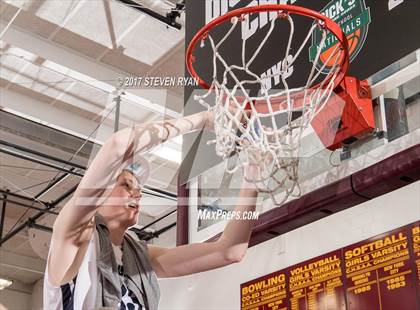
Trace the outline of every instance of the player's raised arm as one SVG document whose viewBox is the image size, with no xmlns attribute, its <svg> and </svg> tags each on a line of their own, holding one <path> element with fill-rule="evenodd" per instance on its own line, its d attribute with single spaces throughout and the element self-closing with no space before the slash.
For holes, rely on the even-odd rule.
<svg viewBox="0 0 420 310">
<path fill-rule="evenodd" d="M 186 117 L 137 125 L 123 129 L 113 134 L 105 143 L 90 165 L 71 200 L 66 205 L 60 213 L 55 223 L 54 228 L 55 233 L 60 233 L 66 236 L 73 236 L 90 222 L 97 208 L 105 199 L 110 190 L 115 183 L 118 176 L 124 168 L 135 160 L 136 154 L 145 153 L 155 146 L 179 135 L 205 127 L 208 120 L 208 112 L 200 112 Z"/>
<path fill-rule="evenodd" d="M 93 160 L 81 181 L 73 196 L 65 205 L 54 223 L 49 262 L 50 283 L 55 284 L 65 283 L 72 279 L 77 273 L 94 229 L 93 218 L 99 207 L 104 204 L 113 204 L 113 200 L 118 200 L 118 194 L 110 198 L 110 194 L 114 190 L 123 169 L 134 162 L 137 155 L 146 152 L 155 146 L 179 135 L 203 128 L 207 125 L 209 113 L 203 112 L 181 118 L 137 125 L 116 132 L 107 140 Z"/>
<path fill-rule="evenodd" d="M 245 255 L 248 247 L 254 220 L 242 218 L 245 213 L 255 211 L 258 191 L 257 193 L 254 185 L 244 180 L 241 189 L 234 212 L 240 216 L 229 221 L 226 226 L 221 236 L 217 241 L 191 244 L 181 246 L 174 248 L 165 248 L 149 245 L 149 252 L 153 267 L 159 277 L 176 277 L 206 271 L 224 266 L 241 261 Z"/>
</svg>

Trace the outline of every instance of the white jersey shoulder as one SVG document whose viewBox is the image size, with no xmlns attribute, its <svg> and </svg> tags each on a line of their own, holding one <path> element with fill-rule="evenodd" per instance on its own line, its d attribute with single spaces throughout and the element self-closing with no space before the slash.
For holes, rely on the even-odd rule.
<svg viewBox="0 0 420 310">
<path fill-rule="evenodd" d="M 95 309 L 96 292 L 97 286 L 92 284 L 97 282 L 98 273 L 97 270 L 97 256 L 99 248 L 99 238 L 96 229 L 89 243 L 88 248 L 79 270 L 75 283 L 69 283 L 72 292 L 74 292 L 73 297 L 73 309 Z M 63 310 L 63 290 L 62 286 L 54 286 L 50 284 L 48 272 L 48 259 L 44 278 L 43 299 L 43 308 L 50 310 Z"/>
</svg>

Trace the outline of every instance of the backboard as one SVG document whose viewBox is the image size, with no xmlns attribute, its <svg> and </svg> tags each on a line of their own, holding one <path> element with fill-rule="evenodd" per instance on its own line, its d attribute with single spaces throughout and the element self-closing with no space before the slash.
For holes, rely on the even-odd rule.
<svg viewBox="0 0 420 310">
<path fill-rule="evenodd" d="M 412 1 L 371 1 L 367 0 L 337 1 L 298 1 L 287 3 L 304 6 L 324 13 L 340 24 L 351 42 L 350 51 L 351 66 L 349 74 L 361 79 L 367 79 L 372 86 L 376 131 L 333 152 L 326 150 L 314 131 L 307 130 L 303 139 L 299 170 L 299 180 L 301 187 L 301 196 L 305 197 L 348 178 L 354 176 L 359 172 L 376 165 L 419 144 L 420 138 L 420 103 L 419 99 L 420 83 L 420 58 L 419 53 L 420 43 L 414 30 L 420 26 L 414 12 L 419 12 L 420 5 Z M 181 182 L 189 188 L 190 242 L 207 240 L 223 230 L 224 223 L 197 219 L 198 210 L 233 209 L 241 184 L 242 176 L 240 171 L 232 175 L 225 173 L 226 164 L 236 159 L 232 158 L 225 162 L 221 162 L 214 152 L 214 146 L 207 145 L 207 141 L 214 138 L 211 133 L 201 133 L 184 138 L 183 153 L 184 162 L 181 168 Z M 227 1 L 187 1 L 187 16 L 186 43 L 207 22 L 223 13 L 243 6 L 272 3 L 283 3 L 287 1 Z M 281 49 L 282 29 L 277 29 L 279 40 L 271 44 L 256 64 L 261 76 L 274 74 L 282 60 L 277 50 Z M 240 36 L 248 36 L 249 42 L 259 42 L 271 15 L 256 14 L 243 28 Z M 188 87 L 185 93 L 185 113 L 189 114 L 199 110 L 199 106 L 190 95 L 198 90 Z M 234 62 L 238 56 L 238 42 L 232 42 L 225 49 L 225 58 Z M 260 213 L 264 214 L 275 208 L 266 195 L 259 195 Z M 204 79 L 210 78 L 209 62 L 203 61 L 196 65 Z M 302 23 L 297 18 L 295 32 L 298 39 L 310 25 Z M 299 72 L 305 69 L 305 62 L 297 64 L 294 74 L 296 78 L 292 83 L 299 83 Z M 314 35 L 311 42 L 307 47 L 307 63 L 311 62 L 311 47 L 316 39 Z M 276 88 L 276 80 L 274 76 L 267 82 L 272 88 Z M 198 59 L 208 59 L 204 48 L 199 54 Z M 324 216 L 330 211 L 327 207 Z M 251 43 L 249 49 L 255 48 Z M 284 208 L 285 214 L 290 212 Z M 288 204 L 294 199 L 290 198 Z"/>
</svg>

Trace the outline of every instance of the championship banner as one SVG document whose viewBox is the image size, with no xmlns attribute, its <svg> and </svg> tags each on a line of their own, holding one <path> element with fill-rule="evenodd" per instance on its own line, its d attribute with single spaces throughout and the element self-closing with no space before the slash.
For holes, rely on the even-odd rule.
<svg viewBox="0 0 420 310">
<path fill-rule="evenodd" d="M 277 309 L 282 309 L 287 303 L 288 298 L 287 291 L 286 273 L 282 272 L 275 272 L 273 273 L 253 281 L 248 282 L 241 285 L 241 309 L 260 309 L 257 307 L 266 305 L 273 308 L 278 307 Z"/>
<path fill-rule="evenodd" d="M 412 245 L 410 248 L 410 227 L 406 227 L 393 232 L 385 234 L 361 243 L 348 247 L 343 250 L 346 269 L 347 296 L 349 305 L 348 309 L 362 309 L 368 307 L 379 309 L 413 309 L 413 305 L 417 304 L 416 290 L 415 285 L 415 271 L 413 262 Z"/>
<path fill-rule="evenodd" d="M 352 245 L 312 259 L 245 283 L 241 284 L 241 310 L 301 310 L 318 309 L 351 310 L 369 309 L 388 310 L 411 310 L 420 308 L 420 223 L 417 222 Z"/>
<path fill-rule="evenodd" d="M 312 309 L 322 308 L 325 309 L 345 309 L 345 293 L 343 287 L 343 277 L 341 255 L 340 251 L 336 251 L 297 265 L 288 269 L 289 291 L 289 308 L 283 308 L 294 310 L 307 308 Z"/>
<path fill-rule="evenodd" d="M 415 225 L 411 228 L 412 234 L 412 242 L 413 246 L 414 258 L 416 266 L 418 287 L 418 291 L 420 292 L 420 225 Z"/>
</svg>

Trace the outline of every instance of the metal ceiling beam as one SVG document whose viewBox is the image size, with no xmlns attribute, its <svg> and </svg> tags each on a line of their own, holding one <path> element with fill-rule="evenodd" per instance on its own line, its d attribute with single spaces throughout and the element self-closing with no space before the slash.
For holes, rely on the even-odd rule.
<svg viewBox="0 0 420 310">
<path fill-rule="evenodd" d="M 0 144 L 9 147 L 34 155 L 42 157 L 46 159 L 54 161 L 70 166 L 74 168 L 78 168 L 86 171 L 86 167 L 73 162 L 68 161 L 51 155 L 40 152 L 15 144 L 5 141 L 0 139 Z"/>
<path fill-rule="evenodd" d="M 30 208 L 35 209 L 39 211 L 38 213 L 31 217 L 25 222 L 17 227 L 3 238 L 0 235 L 0 246 L 9 240 L 21 231 L 27 227 L 38 229 L 49 232 L 52 232 L 52 228 L 37 224 L 36 220 L 46 213 L 50 213 L 55 215 L 59 214 L 51 210 L 72 194 L 76 191 L 78 185 L 75 185 L 61 196 L 52 202 L 47 204 L 47 209 L 42 209 L 31 206 L 26 205 L 15 201 L 9 201 L 12 203 Z M 144 227 L 140 229 L 135 229 L 139 232 L 141 232 L 152 225 L 162 220 L 177 211 L 176 209 L 150 223 Z M 154 237 L 157 237 L 164 232 L 176 225 L 176 223 L 174 223 L 160 230 L 158 234 Z M 0 200 L 6 201 L 6 199 L 0 199 Z M 0 190 L 0 192 L 8 192 Z M 28 199 L 28 198 L 21 196 L 24 198 Z M 15 196 L 20 196 L 19 194 Z M 36 201 L 33 199 L 35 203 Z"/>
<path fill-rule="evenodd" d="M 134 9 L 148 15 L 153 18 L 161 22 L 170 27 L 174 28 L 178 30 L 182 29 L 182 25 L 177 22 L 176 23 L 176 18 L 180 16 L 180 13 L 175 13 L 178 11 L 173 10 L 165 15 L 162 15 L 132 0 L 116 0 L 116 1 L 127 5 L 133 9 Z"/>
<path fill-rule="evenodd" d="M 48 209 L 43 210 L 43 209 L 38 208 L 18 203 L 19 202 L 11 201 L 10 202 L 15 204 L 24 206 L 33 209 L 39 210 L 39 212 L 34 216 L 30 218 L 24 223 L 17 227 L 11 232 L 7 234 L 4 238 L 0 238 L 0 248 L 3 243 L 9 240 L 14 236 L 27 227 L 33 228 L 41 230 L 48 232 L 52 232 L 52 228 L 37 224 L 35 221 L 45 213 L 51 213 L 57 215 L 59 214 L 51 210 L 53 209 L 64 200 L 73 193 L 77 189 L 77 185 L 67 191 L 61 196 L 54 201 L 48 204 Z M 177 211 L 176 209 L 159 218 L 145 226 L 139 229 L 134 229 L 138 233 L 142 233 L 147 228 L 169 216 Z M 146 241 L 158 236 L 163 233 L 175 226 L 176 226 L 176 221 L 158 231 L 154 232 L 152 236 L 146 240 Z M 0 202 L 1 200 L 5 201 L 6 200 L 0 198 Z"/>
<path fill-rule="evenodd" d="M 0 240 L 0 246 L 6 242 L 21 231 L 27 227 L 29 222 L 34 221 L 35 221 L 39 218 L 45 213 L 42 212 L 38 212 L 36 215 L 30 218 L 25 222 L 16 227 L 10 232 Z"/>
<path fill-rule="evenodd" d="M 50 204 L 51 208 L 54 208 L 64 200 L 69 197 L 69 196 L 75 192 L 78 186 L 78 184 L 68 190 L 62 195 L 52 202 Z"/>
<path fill-rule="evenodd" d="M 32 198 L 27 197 L 13 193 L 7 190 L 5 191 L 0 189 L 0 192 L 3 196 L 0 201 L 3 201 L 3 211 L 5 208 L 7 202 L 11 203 L 15 205 L 27 208 L 37 210 L 43 213 L 47 213 L 51 214 L 58 215 L 58 213 L 50 210 L 34 206 L 33 204 L 40 204 L 49 207 L 50 203 L 43 202 L 38 199 L 60 182 L 69 175 L 65 173 L 59 177 L 55 179 L 36 195 Z M 32 204 L 27 204 L 8 198 L 9 196 L 26 201 Z M 2 231 L 0 228 L 0 241 L 2 237 Z M 3 220 L 3 217 L 0 219 Z M 76 189 L 72 189 L 73 191 Z"/>
<path fill-rule="evenodd" d="M 143 227 L 136 230 L 139 232 L 146 231 L 144 230 L 150 227 L 156 223 L 160 221 L 174 213 L 177 212 L 177 209 L 174 210 L 162 216 Z"/>
<path fill-rule="evenodd" d="M 53 231 L 54 230 L 50 227 L 49 227 L 42 225 L 37 224 L 34 222 L 30 222 L 28 225 L 29 228 L 31 228 L 47 232 L 52 233 Z"/>
<path fill-rule="evenodd" d="M 2 144 L 28 153 L 34 155 L 39 156 L 43 158 L 59 162 L 68 166 L 73 167 L 69 169 L 41 160 L 22 154 L 15 152 L 2 148 L 0 148 L 0 152 L 4 152 L 4 153 L 24 159 L 48 166 L 64 172 L 78 176 L 83 177 L 84 173 L 75 172 L 73 168 L 77 168 L 82 170 L 86 170 L 87 168 L 81 165 L 68 161 L 46 154 L 14 144 L 1 140 L 0 139 L 0 144 Z M 163 198 L 174 199 L 178 198 L 176 194 L 166 191 L 148 186 L 143 186 L 147 190 L 145 193 L 157 196 Z"/>
<path fill-rule="evenodd" d="M 36 220 L 40 218 L 45 213 L 51 213 L 50 211 L 56 207 L 60 203 L 71 195 L 76 190 L 78 185 L 76 185 L 67 191 L 61 196 L 54 201 L 46 204 L 47 208 L 46 210 L 40 210 L 37 214 L 30 218 L 24 223 L 15 228 L 14 230 L 8 233 L 5 237 L 0 239 L 0 247 L 4 243 L 9 240 L 14 236 L 27 227 L 31 225 L 35 228 L 34 224 L 36 224 Z M 176 211 L 176 209 L 168 214 L 154 221 L 146 226 L 148 227 L 168 216 Z M 68 172 L 74 174 L 74 170 L 73 172 L 71 168 Z M 165 192 L 160 190 L 159 190 L 161 192 Z M 73 163 L 68 163 L 71 164 Z M 145 228 L 141 229 L 142 230 Z"/>
<path fill-rule="evenodd" d="M 0 117 L 5 116 L 5 119 L 20 118 L 25 122 L 37 124 L 34 127 L 39 126 L 44 127 L 55 132 L 63 132 L 63 136 L 67 135 L 73 139 L 80 139 L 80 145 L 90 135 L 94 128 L 86 120 L 72 113 L 57 109 L 28 96 L 13 92 L 9 90 L 2 90 L 2 104 L 9 109 L 1 113 Z M 96 138 L 89 138 L 90 143 L 95 144 L 99 147 L 113 133 L 113 129 L 106 124 L 103 124 L 100 130 L 95 134 Z M 50 125 L 55 121 L 59 121 L 61 125 L 70 129 L 67 130 Z M 172 141 L 167 141 L 168 147 L 176 149 L 179 145 Z M 24 114 L 33 115 L 32 119 L 15 113 L 12 111 L 24 111 Z M 25 129 L 23 135 L 27 138 L 31 136 L 30 132 Z M 11 129 L 17 130 L 27 127 L 23 125 L 20 127 L 17 125 Z M 155 177 L 151 176 L 151 181 L 160 182 Z M 78 134 L 73 130 L 79 130 L 83 135 Z M 10 141 L 6 136 L 3 140 Z M 36 120 L 42 118 L 42 122 Z M 34 128 L 31 125 L 27 128 Z M 12 114 L 12 118 L 7 116 Z M 49 134 L 46 130 L 45 134 Z M 72 141 L 72 145 L 76 144 Z M 75 127 L 69 127 L 70 125 Z"/>
<path fill-rule="evenodd" d="M 73 50 L 55 43 L 27 30 L 15 25 L 10 25 L 3 37 L 3 41 L 15 46 L 19 47 L 34 54 L 81 73 L 88 76 L 94 80 L 100 81 L 114 88 L 118 86 L 117 84 L 118 78 L 133 75 L 129 72 L 126 72 L 107 64 L 100 62 L 94 60 Z M 174 118 L 182 116 L 179 112 L 169 109 L 164 106 L 151 102 L 129 91 L 125 91 L 130 98 L 138 98 L 141 103 L 137 103 L 143 108 L 152 112 L 170 116 Z M 0 30 L 8 25 L 5 21 L 0 20 Z"/>
<path fill-rule="evenodd" d="M 161 229 L 156 231 L 153 233 L 153 237 L 157 238 L 163 233 L 171 229 L 176 226 L 176 222 L 174 222 L 166 226 Z"/>
<path fill-rule="evenodd" d="M 77 186 L 77 185 L 67 191 L 61 196 L 52 202 L 48 204 L 47 203 L 47 208 L 48 209 L 39 211 L 38 213 L 31 217 L 25 222 L 17 227 L 12 231 L 7 234 L 4 238 L 0 239 L 0 246 L 7 241 L 24 229 L 27 227 L 32 227 L 37 228 L 36 220 L 40 218 L 47 211 L 51 211 L 51 209 L 53 209 L 60 203 L 71 195 L 76 190 Z"/>
<path fill-rule="evenodd" d="M 58 213 L 47 209 L 43 209 L 35 206 L 26 204 L 13 200 L 6 198 L 2 197 L 4 198 L 0 198 L 0 201 L 3 201 L 3 207 L 5 208 L 7 202 L 13 204 L 17 206 L 24 207 L 30 209 L 37 210 L 41 212 L 46 213 L 57 215 L 58 215 Z"/>
<path fill-rule="evenodd" d="M 44 209 L 33 206 L 34 202 L 35 203 L 41 204 L 45 206 L 49 206 L 49 204 L 39 201 L 38 199 L 69 175 L 66 173 L 55 179 L 36 195 L 32 198 L 30 198 L 16 194 L 1 190 L 0 191 L 4 198 L 0 198 L 3 202 L 2 215 L 0 225 L 0 240 L 2 240 L 3 234 L 3 225 L 5 214 L 6 203 L 8 202 L 16 205 L 40 211 L 42 213 L 47 213 L 51 214 L 58 215 L 58 213 L 48 209 Z M 25 204 L 20 202 L 8 199 L 7 195 L 32 203 L 32 205 Z M 27 222 L 27 224 L 34 228 L 38 228 L 38 223 L 37 225 L 34 220 L 33 222 Z M 15 232 L 16 235 L 20 230 Z"/>
<path fill-rule="evenodd" d="M 78 175 L 82 177 L 84 175 L 74 171 L 75 168 L 83 170 L 87 169 L 80 165 L 67 161 L 39 152 L 4 141 L 0 140 L 0 144 L 2 144 L 28 153 L 34 155 L 51 160 L 57 161 L 61 163 L 73 167 L 69 169 L 66 169 L 58 165 L 53 164 L 22 154 L 2 148 L 0 148 L 0 152 L 45 165 L 57 169 L 57 170 L 66 172 L 64 175 L 54 181 L 36 196 L 39 197 L 64 178 L 68 174 Z M 46 203 L 47 209 L 41 209 L 36 207 L 25 205 L 19 202 L 13 201 L 16 205 L 24 206 L 30 208 L 38 210 L 38 213 L 31 217 L 25 222 L 17 227 L 6 235 L 0 239 L 0 246 L 9 240 L 14 236 L 27 227 L 39 228 L 36 223 L 36 220 L 46 213 L 58 214 L 50 210 L 53 209 L 60 203 L 71 195 L 77 188 L 78 184 L 77 184 L 51 203 Z M 168 198 L 168 196 L 174 198 L 174 194 L 149 187 L 145 192 L 160 197 Z M 161 220 L 177 210 L 175 210 L 170 213 L 149 224 L 147 227 Z M 29 198 L 21 196 L 25 199 L 34 202 L 38 202 L 36 198 Z M 153 191 L 162 194 L 158 195 L 154 194 Z M 47 230 L 46 228 L 42 230 Z"/>
<path fill-rule="evenodd" d="M 13 156 L 26 160 L 46 166 L 53 168 L 66 173 L 67 174 L 71 174 L 76 176 L 83 177 L 85 173 L 80 173 L 76 172 L 73 168 L 68 169 L 36 158 L 16 152 L 12 151 L 2 148 L 0 148 L 0 152 Z M 144 186 L 143 193 L 158 197 L 172 200 L 176 200 L 176 195 L 170 192 L 169 192 L 148 186 Z M 72 163 L 68 161 L 67 165 L 72 165 Z"/>
<path fill-rule="evenodd" d="M 6 209 L 7 203 L 6 198 L 7 200 L 7 194 L 3 194 L 2 196 L 4 200 L 3 201 L 1 214 L 0 223 L 0 240 L 2 239 L 3 235 L 4 222 L 6 213 Z"/>
<path fill-rule="evenodd" d="M 43 165 L 48 167 L 53 168 L 59 171 L 61 171 L 78 176 L 83 177 L 83 174 L 76 172 L 58 165 L 49 163 L 43 160 L 40 160 L 30 156 L 26 155 L 13 151 L 4 148 L 0 148 L 0 152 L 3 153 L 19 158 L 26 160 Z"/>
<path fill-rule="evenodd" d="M 143 188 L 148 191 L 144 191 L 144 192 L 158 197 L 164 198 L 174 201 L 178 200 L 177 199 L 177 195 L 171 192 L 166 191 L 146 185 Z M 158 194 L 160 195 L 157 195 Z"/>
<path fill-rule="evenodd" d="M 98 124 L 97 122 L 58 107 L 37 99 L 35 97 L 16 92 L 9 89 L 2 88 L 1 93 L 2 105 L 5 109 L 6 112 L 22 118 L 28 121 L 37 123 L 73 136 L 85 140 L 92 132 Z M 108 138 L 113 132 L 113 128 L 107 124 L 103 123 L 100 130 L 96 133 L 94 138 L 89 138 L 90 141 L 100 144 Z"/>
<path fill-rule="evenodd" d="M 38 199 L 35 200 L 34 198 L 30 197 L 23 196 L 9 191 L 8 190 L 4 190 L 0 189 L 0 194 L 1 194 L 16 198 L 29 202 L 33 203 L 37 203 L 45 206 L 46 205 L 49 203 L 42 201 Z"/>
<path fill-rule="evenodd" d="M 150 232 L 141 231 L 137 229 L 132 229 L 139 237 L 141 239 L 145 241 L 148 241 L 158 237 L 162 234 L 176 226 L 176 222 L 174 222 L 166 226 L 161 229 L 156 231 Z"/>
<path fill-rule="evenodd" d="M 70 175 L 67 173 L 63 173 L 62 175 L 51 180 L 47 186 L 37 194 L 34 196 L 34 200 L 39 201 L 38 199 L 44 195 L 58 184 L 67 177 Z M 75 168 L 71 168 L 70 171 L 73 171 L 74 169 Z"/>
</svg>

